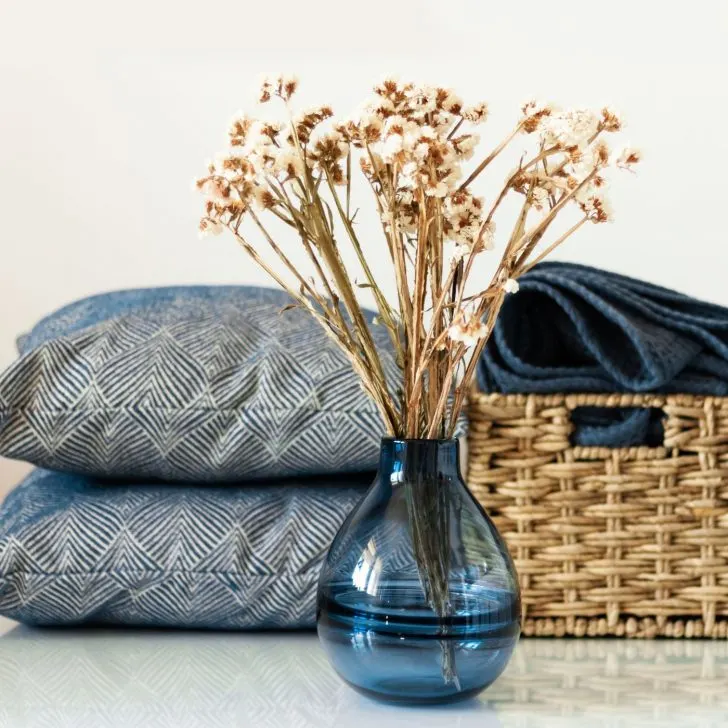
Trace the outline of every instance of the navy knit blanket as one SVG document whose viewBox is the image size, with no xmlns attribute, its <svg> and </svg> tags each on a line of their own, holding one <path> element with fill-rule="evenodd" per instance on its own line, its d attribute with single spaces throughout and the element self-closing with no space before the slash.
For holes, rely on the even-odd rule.
<svg viewBox="0 0 728 728">
<path fill-rule="evenodd" d="M 552 392 L 644 392 L 728 395 L 728 309 L 622 275 L 575 264 L 554 262 L 540 264 L 520 279 L 520 292 L 508 295 L 491 338 L 479 362 L 478 378 L 481 389 L 490 392 Z M 626 445 L 631 444 L 656 444 L 661 426 L 659 414 L 648 410 L 609 411 L 586 408 L 579 415 L 575 440 L 578 444 Z"/>
</svg>

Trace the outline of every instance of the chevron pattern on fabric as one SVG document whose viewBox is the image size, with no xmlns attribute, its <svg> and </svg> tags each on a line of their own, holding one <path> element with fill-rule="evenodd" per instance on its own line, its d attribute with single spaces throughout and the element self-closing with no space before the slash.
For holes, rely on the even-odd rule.
<svg viewBox="0 0 728 728">
<path fill-rule="evenodd" d="M 159 478 L 170 481 L 211 482 L 376 469 L 383 426 L 375 408 L 362 389 L 350 363 L 313 318 L 301 310 L 280 311 L 291 300 L 285 293 L 270 289 L 224 286 L 145 289 L 104 294 L 73 303 L 40 322 L 30 334 L 18 340 L 22 355 L 0 378 L 0 455 L 28 461 L 40 467 L 67 472 L 139 479 Z M 371 327 L 390 383 L 395 387 L 400 377 L 384 327 Z"/>
<path fill-rule="evenodd" d="M 10 494 L 0 510 L 0 615 L 34 625 L 64 625 L 92 623 L 146 626 L 228 629 L 312 627 L 315 623 L 315 597 L 319 570 L 327 549 L 344 520 L 365 492 L 374 476 L 365 474 L 270 483 L 265 486 L 194 487 L 190 485 L 120 484 L 37 469 Z"/>
</svg>

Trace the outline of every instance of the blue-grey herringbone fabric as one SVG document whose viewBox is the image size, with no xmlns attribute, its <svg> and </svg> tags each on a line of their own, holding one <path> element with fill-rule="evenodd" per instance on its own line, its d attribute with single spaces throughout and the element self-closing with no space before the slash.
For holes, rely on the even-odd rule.
<svg viewBox="0 0 728 728">
<path fill-rule="evenodd" d="M 241 486 L 206 487 L 119 483 L 37 469 L 8 496 L 0 511 L 0 615 L 33 625 L 61 625 L 95 623 L 145 626 L 228 629 L 313 627 L 315 621 L 315 596 L 320 565 L 336 532 L 371 483 L 373 475 L 354 475 Z"/>
<path fill-rule="evenodd" d="M 580 265 L 557 262 L 540 264 L 520 279 L 520 292 L 507 297 L 491 338 L 479 364 L 478 377 L 482 390 L 503 392 L 653 392 L 728 395 L 728 309 L 625 276 Z M 580 444 L 622 445 L 638 441 L 653 424 L 648 410 L 637 412 L 591 413 L 599 421 L 586 422 L 575 437 Z"/>
<path fill-rule="evenodd" d="M 175 481 L 210 482 L 375 469 L 383 427 L 376 409 L 365 393 L 349 361 L 313 318 L 299 309 L 280 311 L 290 300 L 286 294 L 272 289 L 230 286 L 210 287 L 193 286 L 124 291 L 96 296 L 74 303 L 47 317 L 19 342 L 21 357 L 0 378 L 0 455 L 28 461 L 43 468 L 93 475 Z M 384 327 L 371 327 L 390 383 L 396 384 L 399 374 Z"/>
</svg>

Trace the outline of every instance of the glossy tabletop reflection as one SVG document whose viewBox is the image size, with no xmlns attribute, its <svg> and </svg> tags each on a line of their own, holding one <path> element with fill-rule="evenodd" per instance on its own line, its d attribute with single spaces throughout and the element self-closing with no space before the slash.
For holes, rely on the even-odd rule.
<svg viewBox="0 0 728 728">
<path fill-rule="evenodd" d="M 477 700 L 440 708 L 391 707 L 365 698 L 345 686 L 331 670 L 313 633 L 221 633 L 129 631 L 43 631 L 17 626 L 0 618 L 0 727 L 5 728 L 47 727 L 60 728 L 195 727 L 314 728 L 374 726 L 381 728 L 404 726 L 462 728 L 620 727 L 725 728 L 728 724 L 728 643 L 708 641 L 522 640 L 506 673 Z"/>
</svg>

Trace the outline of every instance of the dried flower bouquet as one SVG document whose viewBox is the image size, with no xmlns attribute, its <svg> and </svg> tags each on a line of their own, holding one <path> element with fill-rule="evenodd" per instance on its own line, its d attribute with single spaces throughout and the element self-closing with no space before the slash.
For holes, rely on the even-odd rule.
<svg viewBox="0 0 728 728">
<path fill-rule="evenodd" d="M 290 103 L 298 84 L 294 78 L 284 76 L 263 80 L 259 102 L 280 101 L 286 113 L 282 120 L 266 120 L 239 114 L 230 125 L 229 149 L 209 164 L 207 174 L 195 182 L 207 199 L 199 230 L 205 235 L 230 231 L 249 256 L 314 317 L 343 349 L 380 412 L 387 434 L 400 438 L 452 438 L 477 363 L 506 295 L 518 291 L 517 278 L 587 223 L 606 223 L 612 213 L 605 197 L 605 172 L 609 166 L 629 169 L 641 159 L 639 151 L 629 148 L 612 155 L 604 137 L 622 129 L 622 119 L 612 110 L 563 110 L 533 101 L 524 104 L 514 128 L 465 173 L 463 165 L 473 159 L 480 139 L 471 127 L 484 124 L 489 114 L 485 102 L 468 106 L 450 89 L 386 80 L 375 87 L 373 96 L 352 119 L 337 119 L 329 105 L 295 113 Z M 440 617 L 449 615 L 447 529 L 449 508 L 437 483 L 420 483 L 407 494 L 413 549 L 426 599 Z M 359 286 L 371 291 L 378 309 L 377 323 L 387 328 L 402 376 L 397 387 L 388 386 L 376 347 L 356 295 Z M 352 181 L 363 174 L 382 224 L 383 247 L 360 239 L 352 199 Z M 491 201 L 475 195 L 472 187 L 495 160 L 518 146 L 515 166 Z M 470 285 L 477 258 L 498 248 L 501 256 L 487 285 Z M 389 300 L 370 263 L 385 250 L 392 267 L 396 301 Z M 496 221 L 511 196 L 521 196 L 511 224 L 497 223 L 506 233 L 496 237 Z M 446 682 L 458 681 L 453 652 L 443 643 L 442 673 Z M 300 271 L 289 254 L 296 238 L 308 257 L 309 270 Z M 557 235 L 552 224 L 562 211 L 571 211 L 571 219 Z M 344 263 L 343 246 L 353 249 L 357 270 L 353 271 Z M 284 239 L 274 232 L 283 225 L 291 230 Z"/>
<path fill-rule="evenodd" d="M 263 80 L 259 102 L 280 101 L 286 112 L 282 121 L 237 115 L 229 130 L 230 148 L 208 165 L 208 173 L 195 182 L 206 198 L 201 234 L 218 234 L 227 228 L 256 263 L 316 319 L 345 352 L 379 410 L 388 435 L 405 438 L 451 438 L 478 360 L 506 295 L 518 290 L 517 278 L 588 222 L 603 223 L 610 219 L 610 208 L 604 194 L 606 170 L 610 165 L 629 169 L 641 159 L 638 150 L 628 148 L 613 156 L 604 137 L 623 128 L 615 111 L 563 110 L 533 101 L 526 103 L 514 128 L 466 174 L 462 166 L 474 157 L 480 137 L 471 128 L 485 123 L 489 112 L 485 102 L 467 107 L 452 90 L 387 79 L 374 88 L 374 95 L 352 119 L 338 119 L 328 105 L 296 113 L 289 104 L 297 88 L 296 78 L 283 76 Z M 351 199 L 352 181 L 357 165 L 368 184 L 381 222 L 384 244 L 394 272 L 396 302 L 390 301 L 373 273 L 370 260 L 382 253 L 360 240 Z M 378 309 L 378 323 L 388 330 L 402 373 L 402 384 L 394 391 L 388 386 L 380 359 L 356 296 L 359 285 L 371 290 Z M 521 149 L 515 167 L 491 202 L 475 195 L 471 188 L 494 160 L 525 138 L 532 151 Z M 488 285 L 468 288 L 477 257 L 500 247 L 500 260 Z M 496 246 L 496 217 L 508 195 L 521 195 L 520 211 Z M 546 240 L 555 219 L 566 207 L 578 211 L 574 223 L 551 240 Z M 300 271 L 288 255 L 296 237 L 310 260 L 310 270 Z M 345 265 L 341 250 L 350 244 L 358 262 L 356 276 Z M 290 227 L 291 235 L 278 240 L 268 221 L 273 219 Z"/>
</svg>

